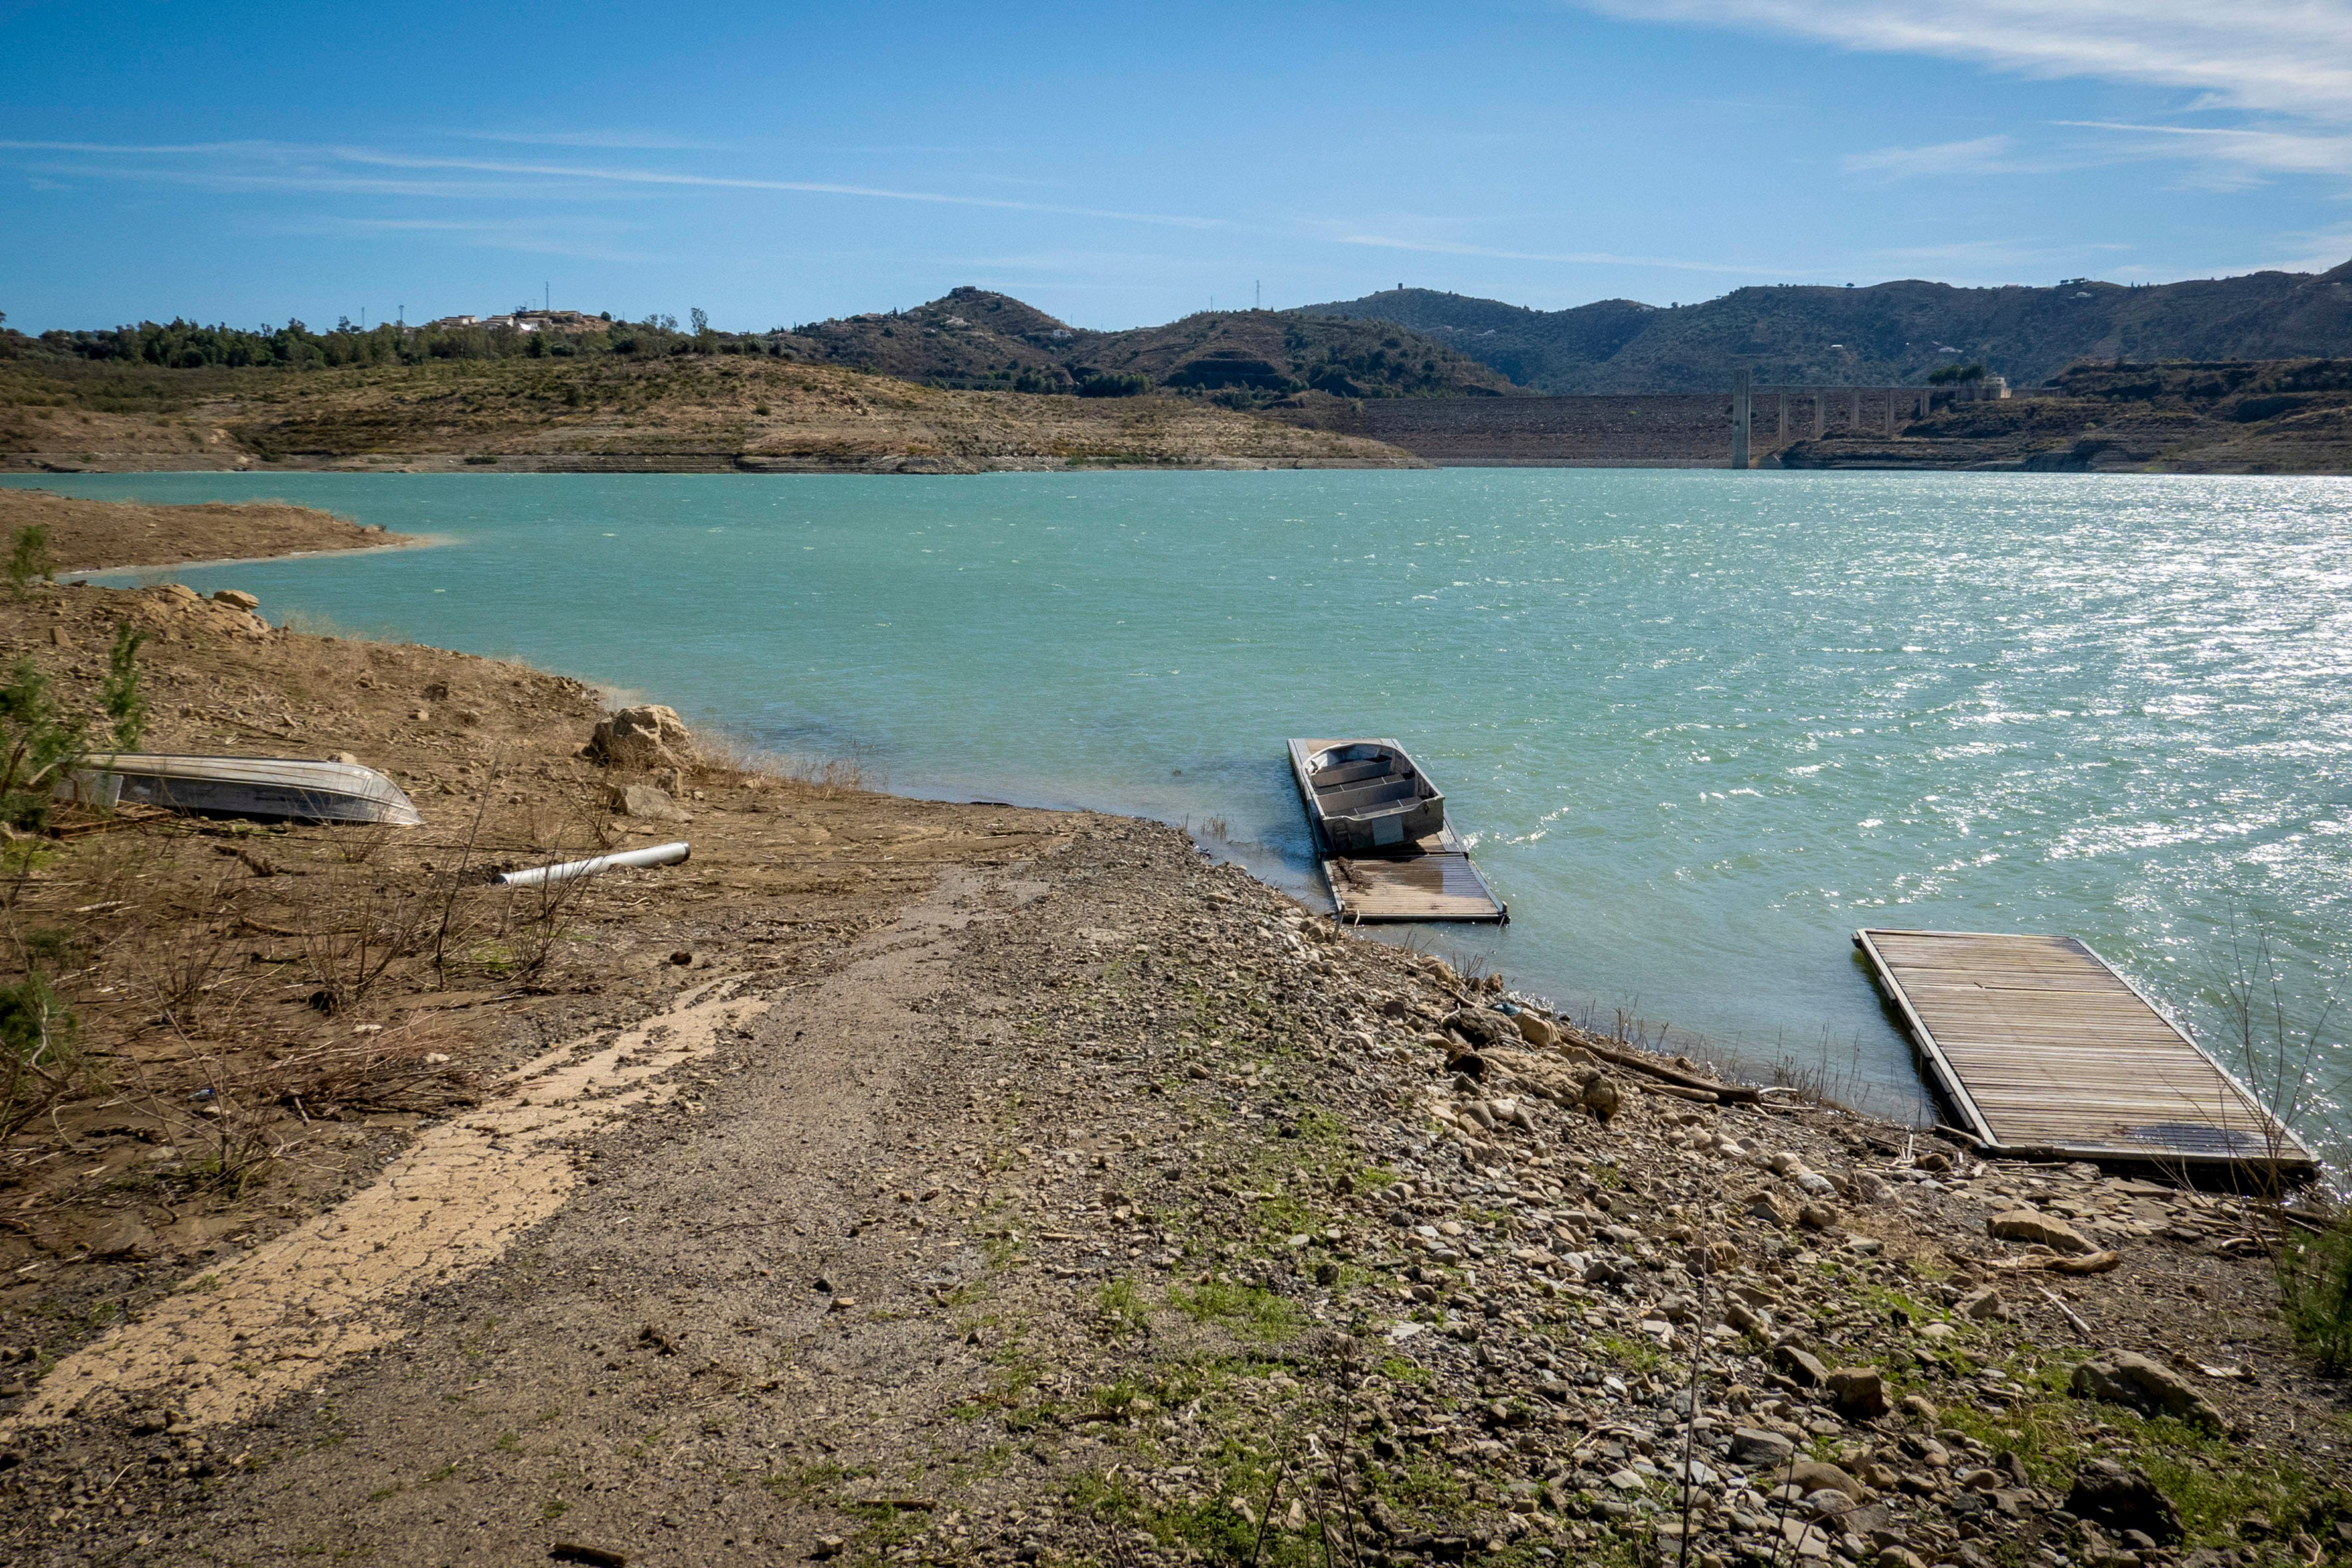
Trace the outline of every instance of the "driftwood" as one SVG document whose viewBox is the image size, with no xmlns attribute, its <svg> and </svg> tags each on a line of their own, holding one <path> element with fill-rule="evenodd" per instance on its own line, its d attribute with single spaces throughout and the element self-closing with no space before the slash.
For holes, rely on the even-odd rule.
<svg viewBox="0 0 2352 1568">
<path fill-rule="evenodd" d="M 1652 1081 L 1642 1079 L 1627 1080 L 1635 1088 L 1648 1093 L 1676 1098 L 1702 1104 L 1714 1104 L 1719 1101 L 1720 1096 L 1715 1091 L 1687 1088 L 1678 1083 Z"/>
<path fill-rule="evenodd" d="M 2117 1268 L 2121 1262 L 2119 1254 L 2110 1249 L 2078 1257 L 2032 1254 L 2015 1258 L 1998 1258 L 1982 1260 L 1981 1267 L 2015 1271 L 2039 1271 L 2072 1275 L 2088 1275 L 2106 1272 Z"/>
<path fill-rule="evenodd" d="M 1712 1096 L 1712 1102 L 1754 1104 L 1761 1099 L 1760 1090 L 1748 1086 L 1727 1085 L 1660 1063 L 1643 1055 L 1596 1043 L 1590 1036 L 1580 1036 L 1572 1043 L 1597 1058 L 1665 1083 Z"/>
</svg>

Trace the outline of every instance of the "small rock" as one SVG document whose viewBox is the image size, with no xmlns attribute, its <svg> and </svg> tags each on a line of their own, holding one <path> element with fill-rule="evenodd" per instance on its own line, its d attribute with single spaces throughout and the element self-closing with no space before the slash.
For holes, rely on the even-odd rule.
<svg viewBox="0 0 2352 1568">
<path fill-rule="evenodd" d="M 1811 1388 L 1825 1385 L 1829 1376 L 1828 1371 L 1817 1358 L 1799 1345 L 1784 1342 L 1775 1346 L 1771 1353 L 1773 1364 L 1801 1386 Z"/>
<path fill-rule="evenodd" d="M 1846 1367 L 1832 1370 L 1828 1375 L 1827 1384 L 1839 1414 L 1848 1420 L 1866 1421 L 1874 1420 L 1885 1415 L 1889 1407 L 1881 1373 L 1874 1369 Z"/>
<path fill-rule="evenodd" d="M 1799 1220 L 1799 1209 L 1776 1192 L 1767 1189 L 1751 1194 L 1746 1202 L 1746 1211 L 1750 1217 L 1765 1221 L 1783 1228 L 1792 1227 Z"/>
<path fill-rule="evenodd" d="M 1595 1073 L 1583 1086 L 1579 1102 L 1598 1120 L 1606 1122 L 1617 1114 L 1622 1104 L 1622 1093 L 1606 1074 Z"/>
<path fill-rule="evenodd" d="M 1937 1344 L 1947 1342 L 1958 1337 L 1958 1331 L 1948 1322 L 1931 1321 L 1917 1325 L 1915 1331 L 1918 1337 Z"/>
<path fill-rule="evenodd" d="M 1784 1483 L 1796 1485 L 1808 1496 L 1825 1490 L 1837 1495 L 1843 1501 L 1859 1502 L 1867 1500 L 1870 1495 L 1867 1489 L 1855 1478 L 1836 1465 L 1812 1460 L 1797 1460 L 1781 1478 Z"/>
<path fill-rule="evenodd" d="M 1833 1206 L 1820 1203 L 1809 1203 L 1799 1208 L 1797 1217 L 1799 1225 L 1805 1228 L 1819 1231 L 1827 1231 L 1834 1228 L 1838 1222 L 1838 1213 Z"/>
<path fill-rule="evenodd" d="M 557 1542 L 548 1552 L 549 1561 L 580 1564 L 586 1568 L 625 1568 L 628 1559 L 622 1553 L 605 1549 L 579 1543 Z"/>
<path fill-rule="evenodd" d="M 1940 1413 L 1936 1405 L 1922 1395 L 1915 1394 L 1904 1396 L 1898 1404 L 1898 1409 L 1906 1422 L 1912 1425 L 1932 1429 L 1939 1418 Z"/>
<path fill-rule="evenodd" d="M 1985 1285 L 1968 1294 L 1953 1309 L 1960 1315 L 1975 1321 L 1983 1321 L 2006 1318 L 2007 1314 L 2003 1300 L 1997 1288 Z"/>
<path fill-rule="evenodd" d="M 2063 1505 L 2065 1511 L 2100 1521 L 2118 1531 L 2139 1530 L 2162 1545 L 2177 1542 L 2183 1538 L 2183 1526 L 2175 1507 L 2142 1471 L 2126 1468 L 2112 1460 L 2094 1459 L 2083 1463 Z"/>
<path fill-rule="evenodd" d="M 2075 1368 L 2072 1387 L 2077 1397 L 2095 1398 L 2125 1405 L 2152 1414 L 2167 1414 L 2210 1432 L 2221 1433 L 2225 1425 L 2218 1410 L 2181 1376 L 2150 1359 L 2131 1352 L 2108 1352 Z"/>
<path fill-rule="evenodd" d="M 215 601 L 248 612 L 257 611 L 259 604 L 257 597 L 249 593 L 232 589 L 222 589 L 210 595 Z"/>
<path fill-rule="evenodd" d="M 620 814 L 633 817 L 652 820 L 679 822 L 691 821 L 690 816 L 679 809 L 667 792 L 650 784 L 635 784 L 614 789 L 611 794 L 611 805 Z"/>
<path fill-rule="evenodd" d="M 1459 1008 L 1445 1016 L 1441 1025 L 1479 1047 L 1504 1045 L 1508 1023 L 1503 1016 L 1484 1008 Z"/>
<path fill-rule="evenodd" d="M 75 646 L 73 639 L 66 628 L 62 626 L 51 626 L 48 633 L 48 640 L 53 647 L 69 647 Z"/>
<path fill-rule="evenodd" d="M 1551 1046 L 1558 1039 L 1558 1031 L 1552 1024 L 1530 1012 L 1521 1011 L 1515 1019 L 1522 1038 L 1533 1045 L 1542 1047 Z"/>
<path fill-rule="evenodd" d="M 2063 1221 L 2032 1209 L 2017 1209 L 1996 1214 L 1988 1220 L 1988 1233 L 1996 1239 L 2014 1240 L 2048 1247 L 2054 1251 L 2074 1255 L 2086 1254 L 2095 1250 L 2093 1244 Z"/>
<path fill-rule="evenodd" d="M 1940 1151 L 1932 1149 L 1917 1153 L 1913 1163 L 1916 1168 L 1936 1173 L 1948 1173 L 1952 1168 L 1952 1162 L 1949 1156 Z"/>
<path fill-rule="evenodd" d="M 150 1228 L 136 1218 L 122 1216 L 107 1223 L 91 1234 L 87 1242 L 91 1258 L 109 1260 L 138 1260 L 153 1257 L 156 1247 L 156 1237 Z"/>
<path fill-rule="evenodd" d="M 1790 1439 L 1780 1434 L 1745 1426 L 1737 1426 L 1732 1432 L 1732 1458 L 1736 1462 L 1745 1466 L 1777 1465 L 1787 1461 L 1793 1456 L 1795 1446 Z"/>
</svg>

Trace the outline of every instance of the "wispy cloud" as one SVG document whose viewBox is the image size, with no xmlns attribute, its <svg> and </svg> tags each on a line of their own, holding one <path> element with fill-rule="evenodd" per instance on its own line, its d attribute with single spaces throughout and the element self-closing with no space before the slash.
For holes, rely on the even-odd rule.
<svg viewBox="0 0 2352 1568">
<path fill-rule="evenodd" d="M 1849 174 L 1882 176 L 1888 179 L 2002 174 L 2025 172 L 2030 166 L 2016 156 L 2016 139 L 2004 133 L 1973 139 L 1911 147 L 1890 147 L 1844 156 L 1841 165 Z"/>
<path fill-rule="evenodd" d="M 1973 0 L 1967 5 L 1920 5 L 1914 0 L 1580 0 L 1589 8 L 1637 20 L 1742 28 L 1811 38 L 1853 51 L 1929 56 L 1967 61 L 2028 77 L 2087 79 L 2182 89 L 2184 114 L 2233 113 L 2247 121 L 2237 126 L 2077 124 L 2078 129 L 2139 134 L 2137 143 L 2086 151 L 2091 163 L 2119 156 L 2175 159 L 2243 174 L 2210 176 L 2208 183 L 2243 183 L 2243 174 L 2352 174 L 2352 143 L 2337 132 L 2352 122 L 2352 0 Z M 2004 168 L 2013 153 L 1999 136 L 1925 148 L 1891 149 L 1846 160 L 1848 171 L 1861 175 L 2042 172 L 2077 164 L 2042 158 Z"/>
<path fill-rule="evenodd" d="M 2189 126 L 2084 121 L 2059 122 L 2069 127 L 2116 134 L 2138 153 L 2153 155 L 2177 155 L 2181 150 L 2272 173 L 2352 174 L 2352 135 L 2269 129 Z"/>
<path fill-rule="evenodd" d="M 551 146 L 632 151 L 684 151 L 718 152 L 730 150 L 728 143 L 682 139 L 652 133 L 598 131 L 504 132 L 468 130 L 450 132 L 459 139 L 509 144 Z"/>
<path fill-rule="evenodd" d="M 791 193 L 1074 216 L 1200 229 L 1230 226 L 1218 218 L 1017 200 L 958 193 L 899 189 L 848 183 L 706 174 L 611 164 L 424 155 L 346 145 L 233 142 L 148 145 L 0 140 L 0 150 L 104 160 L 173 156 L 187 162 L 163 164 L 87 162 L 69 171 L 85 175 L 184 183 L 215 189 L 239 188 L 429 195 L 512 195 L 515 180 L 576 191 L 583 187 L 752 191 Z M 458 178 L 416 181 L 353 174 L 371 169 Z"/>
<path fill-rule="evenodd" d="M 1634 266 L 1697 272 L 1745 276 L 1798 276 L 1747 264 L 1701 261 L 1599 252 L 1541 252 L 1509 249 L 1440 239 L 1418 239 L 1364 233 L 1339 233 L 1327 237 L 1340 244 L 1412 252 L 1520 261 L 1581 265 Z"/>
<path fill-rule="evenodd" d="M 1922 5 L 1915 0 L 1585 0 L 1592 8 L 1637 19 L 1738 26 L 1801 35 L 1850 49 L 1958 58 L 2039 77 L 2083 77 L 2196 89 L 2212 105 L 2352 121 L 2352 0 L 1979 0 L 1966 5 Z"/>
</svg>

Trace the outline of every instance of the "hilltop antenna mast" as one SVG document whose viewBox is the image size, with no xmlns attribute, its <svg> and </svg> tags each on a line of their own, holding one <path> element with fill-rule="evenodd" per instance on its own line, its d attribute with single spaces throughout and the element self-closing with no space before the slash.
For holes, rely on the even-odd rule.
<svg viewBox="0 0 2352 1568">
<path fill-rule="evenodd" d="M 1262 280 L 1254 280 L 1254 297 L 1253 310 L 1262 308 Z"/>
</svg>

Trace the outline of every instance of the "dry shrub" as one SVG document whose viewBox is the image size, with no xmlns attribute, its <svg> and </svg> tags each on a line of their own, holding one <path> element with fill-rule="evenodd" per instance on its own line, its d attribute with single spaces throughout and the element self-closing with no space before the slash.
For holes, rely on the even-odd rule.
<svg viewBox="0 0 2352 1568">
<path fill-rule="evenodd" d="M 183 1038 L 226 1023 L 247 994 L 247 984 L 237 965 L 236 949 L 243 900 L 242 885 L 222 877 L 199 885 L 191 900 L 184 902 L 152 887 L 146 898 L 131 901 L 116 917 L 121 923 L 114 952 L 125 977 L 127 995 Z"/>
<path fill-rule="evenodd" d="M 353 1037 L 349 1041 L 289 1056 L 249 1076 L 244 1087 L 257 1098 L 264 1096 L 308 1119 L 327 1116 L 344 1109 L 420 1113 L 475 1103 L 480 1076 L 459 1062 L 467 1042 L 449 1028 L 411 1025 Z"/>
<path fill-rule="evenodd" d="M 363 867 L 355 866 L 313 879 L 320 886 L 299 905 L 292 924 L 301 942 L 310 977 L 316 987 L 312 1005 L 331 1015 L 344 1013 L 362 1002 L 399 960 L 414 953 L 442 902 L 434 886 L 400 886 L 368 874 Z"/>
<path fill-rule="evenodd" d="M 750 784 L 760 782 L 797 784 L 827 799 L 845 794 L 881 791 L 887 788 L 887 773 L 878 763 L 873 746 L 853 742 L 845 756 L 776 752 L 737 735 L 720 731 L 697 733 L 698 773 Z"/>
</svg>

